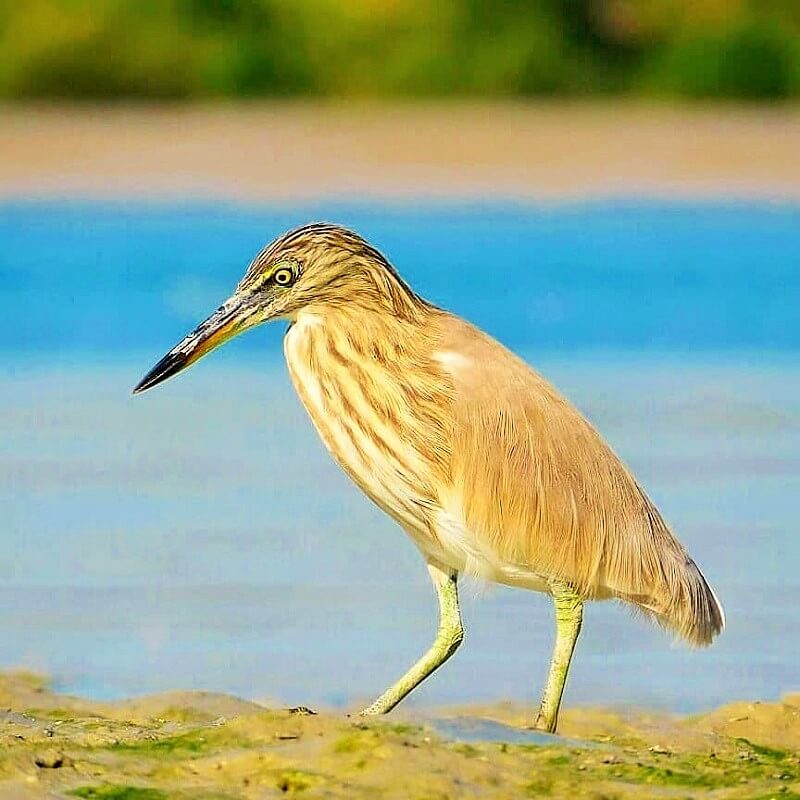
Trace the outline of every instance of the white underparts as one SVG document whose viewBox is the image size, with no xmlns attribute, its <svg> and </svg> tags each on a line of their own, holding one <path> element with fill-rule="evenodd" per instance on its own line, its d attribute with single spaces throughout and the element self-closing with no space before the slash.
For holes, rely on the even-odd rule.
<svg viewBox="0 0 800 800">
<path fill-rule="evenodd" d="M 505 563 L 475 535 L 466 526 L 460 513 L 442 508 L 436 512 L 436 531 L 441 551 L 429 554 L 466 575 L 481 581 L 488 581 L 540 591 L 548 591 L 547 581 L 540 575 L 528 568 Z"/>
</svg>

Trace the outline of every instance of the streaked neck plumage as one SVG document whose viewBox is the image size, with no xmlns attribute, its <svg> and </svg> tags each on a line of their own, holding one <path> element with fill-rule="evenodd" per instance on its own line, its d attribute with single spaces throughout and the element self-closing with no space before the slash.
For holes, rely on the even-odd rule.
<svg viewBox="0 0 800 800">
<path fill-rule="evenodd" d="M 343 469 L 369 497 L 413 535 L 426 535 L 432 525 L 427 511 L 436 503 L 436 486 L 448 480 L 450 435 L 442 427 L 443 411 L 451 398 L 433 355 L 439 335 L 438 321 L 443 313 L 412 295 L 400 297 L 404 313 L 387 313 L 385 306 L 370 308 L 369 303 L 315 305 L 300 312 L 285 338 L 284 348 L 288 367 L 296 390 L 322 440 Z"/>
</svg>

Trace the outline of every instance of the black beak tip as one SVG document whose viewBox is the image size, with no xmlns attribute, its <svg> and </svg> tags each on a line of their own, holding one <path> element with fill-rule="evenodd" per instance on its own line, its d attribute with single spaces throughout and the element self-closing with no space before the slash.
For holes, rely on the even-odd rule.
<svg viewBox="0 0 800 800">
<path fill-rule="evenodd" d="M 160 383 L 179 372 L 186 364 L 186 357 L 179 354 L 168 354 L 149 371 L 132 390 L 131 394 L 135 396 L 147 390 Z"/>
<path fill-rule="evenodd" d="M 152 371 L 140 380 L 132 390 L 131 393 L 134 396 L 140 394 L 153 386 L 156 382 L 153 378 Z"/>
</svg>

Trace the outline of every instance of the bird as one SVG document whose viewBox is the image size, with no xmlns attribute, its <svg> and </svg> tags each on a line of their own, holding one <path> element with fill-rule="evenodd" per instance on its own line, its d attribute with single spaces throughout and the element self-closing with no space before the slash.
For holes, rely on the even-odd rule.
<svg viewBox="0 0 800 800">
<path fill-rule="evenodd" d="M 357 487 L 408 534 L 424 559 L 438 598 L 439 624 L 433 644 L 402 676 L 361 713 L 366 716 L 388 713 L 456 651 L 464 637 L 458 590 L 460 576 L 546 593 L 555 605 L 555 635 L 552 657 L 533 729 L 554 733 L 586 601 L 619 600 L 695 647 L 707 645 L 725 628 L 724 611 L 708 581 L 629 470 L 586 418 L 538 372 L 487 333 L 419 296 L 378 249 L 352 230 L 332 223 L 311 223 L 282 234 L 255 256 L 231 297 L 166 354 L 132 390 L 136 395 L 179 373 L 229 339 L 267 321 L 281 319 L 290 322 L 282 344 L 291 380 L 325 447 Z M 498 279 L 496 265 L 487 269 L 486 280 Z"/>
</svg>

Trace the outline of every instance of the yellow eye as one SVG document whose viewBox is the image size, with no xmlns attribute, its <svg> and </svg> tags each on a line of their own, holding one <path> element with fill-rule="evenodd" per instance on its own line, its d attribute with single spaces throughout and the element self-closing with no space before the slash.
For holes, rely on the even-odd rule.
<svg viewBox="0 0 800 800">
<path fill-rule="evenodd" d="M 287 268 L 281 268 L 276 270 L 273 276 L 273 281 L 280 286 L 288 286 L 294 281 L 294 275 L 291 269 Z"/>
</svg>

